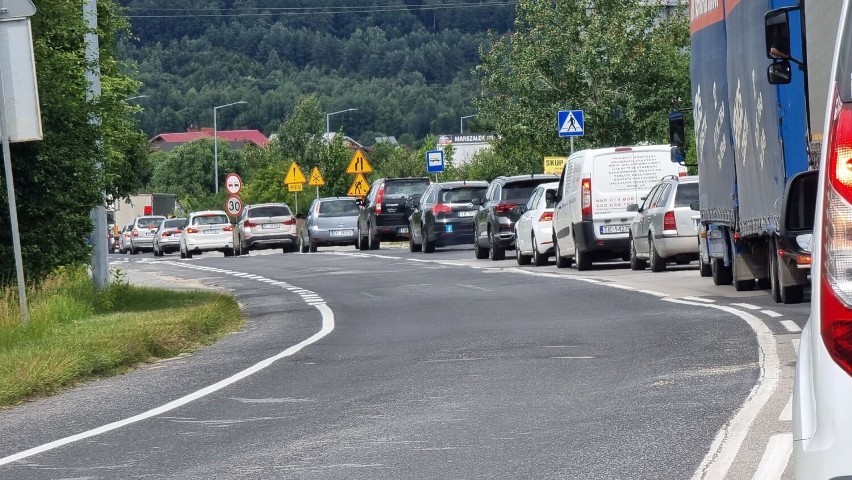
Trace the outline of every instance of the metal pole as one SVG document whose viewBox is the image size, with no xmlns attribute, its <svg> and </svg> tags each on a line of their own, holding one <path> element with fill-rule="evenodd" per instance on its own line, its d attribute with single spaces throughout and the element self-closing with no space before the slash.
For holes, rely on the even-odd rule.
<svg viewBox="0 0 852 480">
<path fill-rule="evenodd" d="M 23 325 L 27 326 L 29 319 L 29 314 L 27 304 L 25 279 L 24 275 L 20 237 L 18 226 L 17 210 L 15 196 L 9 140 L 5 123 L 4 118 L 0 120 L 0 132 L 2 144 L 8 201 L 9 205 L 11 229 L 16 269 L 19 301 Z M 5 117 L 5 110 L 0 113 L 0 117 Z M 2 94 L 0 94 L 0 100 L 2 100 Z"/>
<path fill-rule="evenodd" d="M 98 290 L 103 290 L 108 286 L 109 280 L 107 233 L 105 201 L 106 195 L 102 190 L 100 204 L 89 212 L 94 225 L 92 237 L 93 250 L 92 255 L 92 276 L 94 287 Z M 87 100 L 92 101 L 101 95 L 101 82 L 99 66 L 99 43 L 97 33 L 97 0 L 86 0 L 83 6 L 83 13 L 84 19 L 87 23 L 87 31 L 84 38 L 86 46 L 85 54 L 87 63 L 86 78 L 90 85 L 87 91 Z M 104 166 L 99 158 L 96 165 L 97 171 L 102 174 Z M 100 118 L 94 117 L 90 119 L 90 123 L 96 126 L 100 126 Z M 100 149 L 100 145 L 96 146 Z"/>
<path fill-rule="evenodd" d="M 316 189 L 316 198 L 319 198 L 319 187 L 317 184 Z"/>
<path fill-rule="evenodd" d="M 218 195 L 218 141 L 217 118 L 217 107 L 213 107 L 214 125 L 214 193 Z"/>
<path fill-rule="evenodd" d="M 570 154 L 573 154 L 574 152 L 574 136 L 570 137 Z"/>
<path fill-rule="evenodd" d="M 299 211 L 298 206 L 298 192 L 294 192 L 295 199 L 296 213 L 298 214 Z"/>
</svg>

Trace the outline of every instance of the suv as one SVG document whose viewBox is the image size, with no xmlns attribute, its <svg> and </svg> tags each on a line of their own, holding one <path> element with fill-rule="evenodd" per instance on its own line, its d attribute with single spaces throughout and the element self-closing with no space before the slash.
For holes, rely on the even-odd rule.
<svg viewBox="0 0 852 480">
<path fill-rule="evenodd" d="M 153 241 L 156 234 L 156 230 L 161 222 L 166 217 L 160 216 L 141 216 L 135 218 L 131 228 L 129 251 L 132 256 L 142 251 L 153 251 Z"/>
<path fill-rule="evenodd" d="M 513 208 L 527 203 L 534 189 L 541 184 L 558 181 L 559 177 L 552 175 L 532 174 L 520 176 L 499 177 L 490 183 L 483 200 L 475 199 L 473 203 L 479 205 L 474 222 L 474 251 L 477 259 L 485 259 L 490 257 L 494 261 L 504 259 L 506 249 L 513 248 L 515 242 L 514 225 L 520 217 L 520 212 Z"/>
<path fill-rule="evenodd" d="M 263 248 L 282 248 L 284 253 L 296 251 L 297 247 L 297 222 L 288 205 L 281 203 L 246 205 L 238 218 L 233 233 L 233 243 L 236 255 L 246 255 L 251 250 Z"/>
<path fill-rule="evenodd" d="M 665 271 L 668 262 L 675 261 L 679 264 L 686 264 L 698 258 L 697 225 L 700 220 L 700 214 L 691 208 L 693 202 L 698 202 L 698 176 L 677 177 L 673 175 L 663 178 L 661 182 L 655 185 L 643 199 L 641 206 L 635 203 L 627 206 L 627 212 L 638 212 L 629 226 L 630 250 L 630 264 L 632 270 L 643 270 L 649 262 L 652 271 L 656 272 Z"/>
<path fill-rule="evenodd" d="M 357 245 L 360 250 L 374 250 L 380 248 L 381 241 L 398 241 L 407 240 L 409 232 L 408 219 L 412 212 L 412 205 L 410 199 L 419 198 L 431 184 L 431 180 L 427 177 L 409 177 L 407 178 L 384 178 L 376 180 L 371 186 L 366 196 L 359 215 L 357 230 Z"/>
</svg>

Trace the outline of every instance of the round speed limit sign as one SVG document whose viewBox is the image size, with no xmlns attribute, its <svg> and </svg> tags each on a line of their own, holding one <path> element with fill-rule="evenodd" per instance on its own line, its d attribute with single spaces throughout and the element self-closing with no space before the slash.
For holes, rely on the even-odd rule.
<svg viewBox="0 0 852 480">
<path fill-rule="evenodd" d="M 239 196 L 233 195 L 228 197 L 226 202 L 225 209 L 227 213 L 234 217 L 238 216 L 241 212 L 243 208 L 243 203 Z"/>
</svg>

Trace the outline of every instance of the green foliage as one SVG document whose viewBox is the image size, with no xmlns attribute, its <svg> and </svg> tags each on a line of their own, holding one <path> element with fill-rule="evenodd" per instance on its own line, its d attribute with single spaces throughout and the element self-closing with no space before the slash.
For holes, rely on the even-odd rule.
<svg viewBox="0 0 852 480">
<path fill-rule="evenodd" d="M 492 159 L 522 165 L 521 170 L 539 169 L 542 156 L 568 153 L 568 142 L 558 137 L 555 131 L 556 112 L 561 109 L 581 109 L 585 111 L 586 133 L 576 143 L 577 148 L 631 144 L 646 141 L 655 143 L 666 141 L 666 116 L 676 98 L 689 98 L 689 33 L 685 7 L 667 8 L 672 15 L 667 19 L 661 17 L 667 7 L 652 6 L 639 0 L 570 0 L 558 1 L 532 0 L 519 3 L 515 33 L 502 37 L 492 36 L 490 48 L 483 50 L 482 63 L 475 70 L 483 91 L 475 102 L 479 110 L 478 120 L 493 126 L 500 138 Z"/>
</svg>

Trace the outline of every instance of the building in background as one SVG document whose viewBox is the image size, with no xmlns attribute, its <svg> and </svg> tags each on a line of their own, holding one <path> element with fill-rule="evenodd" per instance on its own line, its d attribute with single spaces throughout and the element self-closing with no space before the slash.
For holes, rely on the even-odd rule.
<svg viewBox="0 0 852 480">
<path fill-rule="evenodd" d="M 202 128 L 190 127 L 187 132 L 175 133 L 163 133 L 156 136 L 150 141 L 154 148 L 163 151 L 168 151 L 185 144 L 203 138 L 213 139 L 214 133 L 213 128 Z M 219 130 L 217 133 L 219 143 L 226 142 L 232 149 L 241 150 L 248 143 L 263 148 L 269 143 L 269 139 L 258 130 Z"/>
<path fill-rule="evenodd" d="M 493 134 L 457 134 L 455 135 L 439 135 L 437 142 L 437 149 L 443 150 L 449 145 L 453 145 L 453 164 L 458 166 L 470 163 L 477 152 L 493 148 L 491 142 L 497 137 Z"/>
</svg>

